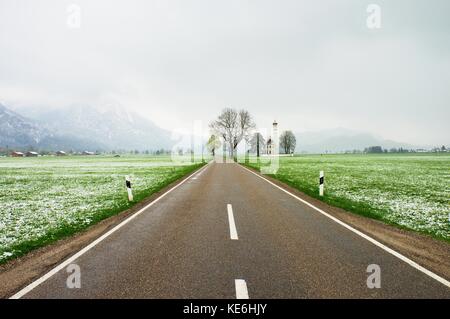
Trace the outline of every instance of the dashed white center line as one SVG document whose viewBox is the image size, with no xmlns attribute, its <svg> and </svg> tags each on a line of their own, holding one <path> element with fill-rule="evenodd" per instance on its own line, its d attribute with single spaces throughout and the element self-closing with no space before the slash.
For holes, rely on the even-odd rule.
<svg viewBox="0 0 450 319">
<path fill-rule="evenodd" d="M 227 204 L 228 217 L 229 221 L 230 233 L 230 238 L 233 240 L 238 240 L 238 236 L 236 228 L 235 223 L 232 206 L 231 204 Z"/>
<path fill-rule="evenodd" d="M 236 298 L 239 299 L 249 299 L 248 291 L 246 281 L 242 279 L 237 279 L 235 280 L 236 294 Z"/>
</svg>

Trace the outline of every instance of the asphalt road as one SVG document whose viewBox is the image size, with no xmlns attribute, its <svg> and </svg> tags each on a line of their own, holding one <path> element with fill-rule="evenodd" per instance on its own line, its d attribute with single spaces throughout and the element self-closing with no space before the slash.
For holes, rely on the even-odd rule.
<svg viewBox="0 0 450 319">
<path fill-rule="evenodd" d="M 67 288 L 67 266 L 25 294 L 22 298 L 234 298 L 238 297 L 268 298 L 450 298 L 450 288 L 432 278 L 258 177 L 237 164 L 212 163 L 88 251 L 72 262 L 80 267 L 81 288 Z M 367 279 L 369 275 L 366 268 L 371 264 L 379 265 L 381 276 L 381 288 L 368 288 Z"/>
</svg>

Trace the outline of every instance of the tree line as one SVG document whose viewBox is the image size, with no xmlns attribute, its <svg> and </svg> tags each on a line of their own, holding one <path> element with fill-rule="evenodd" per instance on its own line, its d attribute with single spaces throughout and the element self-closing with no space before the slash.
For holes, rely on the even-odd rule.
<svg viewBox="0 0 450 319">
<path fill-rule="evenodd" d="M 393 148 L 387 149 L 380 146 L 369 146 L 371 147 L 366 147 L 363 152 L 366 153 L 407 153 L 426 152 L 430 150 L 420 149 L 409 149 L 401 147 L 397 148 Z M 435 147 L 431 149 L 431 152 L 446 152 L 448 151 L 446 147 L 443 145 L 440 147 Z"/>
</svg>

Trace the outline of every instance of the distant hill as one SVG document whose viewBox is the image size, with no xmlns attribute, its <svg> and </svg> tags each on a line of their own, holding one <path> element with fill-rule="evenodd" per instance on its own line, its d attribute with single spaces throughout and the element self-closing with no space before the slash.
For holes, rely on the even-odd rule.
<svg viewBox="0 0 450 319">
<path fill-rule="evenodd" d="M 30 145 L 36 145 L 42 142 L 42 140 L 48 137 L 51 133 L 39 126 L 36 122 L 24 117 L 17 113 L 7 109 L 4 105 L 0 104 L 0 145 L 14 147 Z"/>
<path fill-rule="evenodd" d="M 33 147 L 37 149 L 39 148 L 52 150 L 61 149 L 72 149 L 76 150 L 89 149 L 96 149 L 104 147 L 101 143 L 91 141 L 93 140 L 57 134 L 48 129 L 38 122 L 32 119 L 26 117 L 5 107 L 4 105 L 0 104 L 0 146 L 5 147 L 21 149 Z"/>
<path fill-rule="evenodd" d="M 105 108 L 86 106 L 77 106 L 40 112 L 33 111 L 33 117 L 48 129 L 60 135 L 67 135 L 80 138 L 87 138 L 92 139 L 104 145 L 109 150 L 116 149 L 135 150 L 154 150 L 164 148 L 170 148 L 173 143 L 169 132 L 158 127 L 151 121 L 131 112 L 128 112 L 124 107 L 116 106 Z"/>
<path fill-rule="evenodd" d="M 111 150 L 115 149 L 132 150 L 154 150 L 162 148 L 170 148 L 173 143 L 170 133 L 158 127 L 152 122 L 133 113 L 127 112 L 124 108 L 117 106 L 110 108 L 98 108 L 87 106 L 76 106 L 51 110 L 43 108 L 30 108 L 22 109 L 23 114 L 26 110 L 28 118 L 7 108 L 0 104 L 0 146 L 25 148 L 30 146 L 49 150 L 62 149 L 68 150 L 72 149 L 78 151 L 87 149 L 92 150 Z"/>
<path fill-rule="evenodd" d="M 350 130 L 342 128 L 337 128 L 320 131 L 312 131 L 299 133 L 295 133 L 297 141 L 296 152 L 321 153 L 329 152 L 330 153 L 358 150 L 362 150 L 367 147 L 372 146 L 381 146 L 385 149 L 396 148 L 402 147 L 408 149 L 422 148 L 425 146 L 411 145 L 411 144 L 387 140 L 377 137 L 369 133 Z"/>
</svg>

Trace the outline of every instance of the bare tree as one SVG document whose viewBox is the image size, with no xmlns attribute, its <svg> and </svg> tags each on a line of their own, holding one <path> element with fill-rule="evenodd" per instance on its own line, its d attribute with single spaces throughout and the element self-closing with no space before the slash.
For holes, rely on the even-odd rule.
<svg viewBox="0 0 450 319">
<path fill-rule="evenodd" d="M 211 131 L 224 140 L 224 144 L 228 145 L 228 149 L 229 155 L 235 157 L 236 153 L 236 149 L 238 145 L 243 139 L 247 140 L 251 131 L 255 126 L 249 112 L 245 110 L 237 110 L 230 108 L 225 108 L 215 121 L 210 124 Z"/>
<path fill-rule="evenodd" d="M 284 151 L 285 154 L 290 154 L 294 152 L 296 144 L 296 138 L 292 131 L 285 131 L 281 134 L 280 139 L 280 146 Z"/>
</svg>

